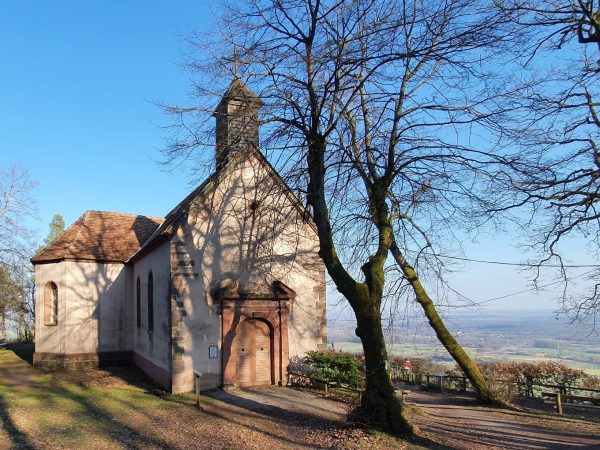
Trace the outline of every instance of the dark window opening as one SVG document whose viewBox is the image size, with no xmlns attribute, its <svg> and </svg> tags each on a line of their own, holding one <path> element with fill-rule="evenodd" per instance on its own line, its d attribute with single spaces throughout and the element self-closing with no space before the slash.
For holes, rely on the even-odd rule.
<svg viewBox="0 0 600 450">
<path fill-rule="evenodd" d="M 153 292 L 153 275 L 150 271 L 148 278 L 148 331 L 153 331 L 154 325 L 154 315 Z"/>
<path fill-rule="evenodd" d="M 137 314 L 136 317 L 137 329 L 141 328 L 141 302 L 140 283 L 140 279 L 138 275 L 136 285 L 136 310 Z"/>
</svg>

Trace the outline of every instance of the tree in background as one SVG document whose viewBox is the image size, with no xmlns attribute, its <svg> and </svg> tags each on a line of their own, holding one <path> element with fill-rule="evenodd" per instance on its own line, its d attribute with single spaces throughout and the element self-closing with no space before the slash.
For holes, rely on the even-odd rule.
<svg viewBox="0 0 600 450">
<path fill-rule="evenodd" d="M 36 184 L 31 180 L 27 171 L 17 166 L 6 168 L 0 167 L 0 263 L 9 264 L 17 264 L 19 260 L 27 259 L 30 255 L 32 232 L 24 223 L 25 219 L 36 214 L 35 202 L 30 195 Z"/>
<path fill-rule="evenodd" d="M 33 310 L 31 292 L 33 284 L 29 259 L 32 253 L 33 245 L 33 231 L 26 226 L 25 221 L 36 214 L 36 204 L 32 197 L 32 192 L 36 184 L 31 180 L 26 170 L 17 166 L 13 166 L 6 168 L 0 167 L 0 331 L 3 340 L 8 338 L 8 322 L 13 323 L 12 327 L 18 339 L 31 340 L 33 336 Z"/>
<path fill-rule="evenodd" d="M 53 216 L 52 220 L 49 224 L 49 232 L 43 242 L 42 247 L 46 247 L 52 243 L 58 236 L 64 232 L 65 228 L 65 223 L 63 218 L 61 214 L 57 213 Z"/>
<path fill-rule="evenodd" d="M 525 224 L 531 248 L 539 253 L 534 276 L 536 281 L 545 265 L 555 264 L 559 265 L 559 275 L 563 280 L 562 307 L 574 320 L 589 321 L 594 325 L 600 312 L 600 270 L 588 270 L 587 275 L 593 286 L 587 293 L 573 294 L 574 274 L 573 269 L 563 259 L 564 249 L 569 247 L 568 239 L 575 236 L 586 238 L 592 256 L 597 262 L 600 249 L 600 72 L 599 68 L 600 48 L 600 4 L 592 0 L 564 2 L 552 0 L 498 0 L 497 4 L 514 30 L 513 37 L 520 42 L 511 49 L 516 53 L 518 65 L 513 67 L 521 84 L 512 96 L 506 97 L 505 102 L 513 104 L 515 113 L 508 118 L 506 137 L 518 146 L 520 164 L 515 165 L 516 171 L 507 177 L 504 204 L 505 210 L 530 208 L 527 216 L 531 219 Z"/>
<path fill-rule="evenodd" d="M 497 126 L 496 118 L 508 112 L 497 100 L 501 92 L 494 88 L 489 71 L 502 65 L 489 59 L 502 54 L 504 16 L 486 2 L 407 3 L 399 1 L 255 0 L 248 8 L 236 7 L 226 12 L 223 27 L 226 45 L 236 48 L 235 67 L 243 63 L 246 79 L 261 90 L 267 153 L 291 186 L 305 198 L 315 221 L 320 243 L 320 255 L 333 282 L 353 308 L 365 357 L 366 389 L 354 417 L 401 434 L 409 429 L 389 378 L 381 316 L 382 300 L 393 281 L 411 291 L 425 310 L 436 333 L 476 387 L 479 399 L 486 403 L 494 400 L 478 369 L 446 330 L 421 280 L 422 274 L 440 279 L 447 268 L 437 256 L 441 251 L 461 249 L 454 233 L 460 229 L 474 229 L 492 218 L 474 213 L 491 209 L 488 192 L 494 189 L 497 173 L 513 162 L 492 151 L 487 138 Z M 215 104 L 200 104 L 204 98 L 212 102 L 223 92 L 215 89 L 223 73 L 223 42 L 197 35 L 202 57 L 189 63 L 204 76 L 196 87 L 195 106 L 166 108 L 177 118 L 172 142 L 164 152 L 168 160 L 193 157 L 198 147 L 211 147 L 214 128 L 207 126 L 206 116 Z M 211 71 L 216 78 L 208 80 L 205 75 Z"/>
<path fill-rule="evenodd" d="M 4 264 L 0 264 L 0 335 L 3 342 L 6 342 L 8 338 L 7 325 L 7 321 L 12 318 L 18 313 L 24 293 L 23 287 L 20 284 L 15 278 L 11 266 Z"/>
</svg>

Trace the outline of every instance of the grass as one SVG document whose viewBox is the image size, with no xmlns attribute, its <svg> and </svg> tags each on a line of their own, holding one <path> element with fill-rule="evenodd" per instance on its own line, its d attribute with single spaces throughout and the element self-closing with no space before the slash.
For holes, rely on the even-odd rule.
<svg viewBox="0 0 600 450">
<path fill-rule="evenodd" d="M 342 423 L 314 415 L 301 413 L 276 406 L 269 414 L 264 412 L 265 405 L 250 400 L 232 401 L 233 394 L 221 399 L 202 395 L 201 400 L 204 409 L 200 412 L 195 405 L 196 397 L 192 394 L 171 395 L 159 390 L 135 368 L 124 368 L 75 372 L 46 372 L 34 369 L 23 361 L 31 361 L 33 346 L 14 345 L 0 350 L 0 449 L 18 449 L 73 448 L 92 449 L 159 448 L 163 449 L 196 448 L 292 449 L 300 447 L 320 447 L 340 439 L 353 449 L 374 448 L 428 448 L 382 434 L 371 436 L 364 430 L 348 428 Z"/>
<path fill-rule="evenodd" d="M 56 374 L 32 371 L 28 368 L 26 372 L 7 374 L 18 365 L 22 366 L 20 359 L 31 360 L 32 346 L 14 345 L 7 349 L 0 350 L 0 378 L 14 379 L 16 375 L 18 384 L 0 384 L 0 448 L 25 448 L 46 447 L 50 436 L 52 447 L 67 448 L 128 448 L 130 442 L 137 442 L 140 447 L 169 447 L 161 432 L 155 425 L 155 421 L 163 419 L 187 401 L 184 396 L 177 402 L 168 402 L 153 394 L 144 386 L 137 386 L 124 383 L 117 388 L 87 387 L 60 373 Z M 189 398 L 190 406 L 194 402 Z"/>
</svg>

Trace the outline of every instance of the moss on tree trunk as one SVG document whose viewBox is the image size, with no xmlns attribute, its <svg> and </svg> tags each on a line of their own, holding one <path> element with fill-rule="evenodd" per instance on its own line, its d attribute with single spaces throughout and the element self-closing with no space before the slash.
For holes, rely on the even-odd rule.
<svg viewBox="0 0 600 450">
<path fill-rule="evenodd" d="M 422 285 L 414 269 L 406 260 L 395 243 L 391 247 L 391 252 L 406 278 L 411 285 L 415 294 L 416 300 L 421 306 L 428 320 L 438 339 L 462 370 L 465 375 L 470 381 L 476 390 L 478 401 L 483 404 L 498 404 L 503 403 L 496 399 L 491 391 L 487 382 L 477 366 L 454 337 L 448 330 L 438 313 L 433 302 Z"/>
<path fill-rule="evenodd" d="M 368 425 L 400 435 L 408 435 L 412 429 L 402 410 L 402 406 L 396 395 L 387 371 L 387 354 L 381 324 L 380 310 L 385 280 L 384 265 L 389 253 L 389 246 L 393 239 L 393 232 L 385 200 L 386 186 L 381 181 L 370 185 L 368 190 L 372 207 L 373 220 L 379 232 L 377 250 L 361 268 L 365 278 L 365 282 L 357 282 L 348 272 L 338 257 L 333 236 L 324 189 L 325 173 L 324 157 L 326 146 L 324 137 L 315 134 L 308 139 L 309 149 L 307 160 L 309 172 L 308 201 L 312 207 L 313 215 L 319 238 L 319 254 L 323 261 L 331 278 L 339 291 L 349 302 L 355 313 L 357 321 L 357 334 L 361 339 L 365 358 L 366 384 L 360 405 L 351 413 L 352 418 Z"/>
<path fill-rule="evenodd" d="M 381 429 L 386 430 L 398 435 L 406 435 L 412 433 L 412 427 L 403 412 L 402 404 L 395 394 L 395 390 L 389 378 L 387 352 L 381 326 L 381 320 L 379 309 L 372 309 L 372 315 L 367 311 L 356 311 L 357 323 L 356 335 L 361 338 L 365 360 L 365 390 L 361 398 L 361 402 L 350 414 L 351 419 Z"/>
</svg>

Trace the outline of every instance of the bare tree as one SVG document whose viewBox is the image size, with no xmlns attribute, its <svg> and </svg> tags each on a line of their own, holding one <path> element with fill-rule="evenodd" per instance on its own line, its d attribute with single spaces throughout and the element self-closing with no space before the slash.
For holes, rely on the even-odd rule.
<svg viewBox="0 0 600 450">
<path fill-rule="evenodd" d="M 17 166 L 12 166 L 7 168 L 0 167 L 0 263 L 9 264 L 29 256 L 31 245 L 31 231 L 24 222 L 26 218 L 35 215 L 35 203 L 30 195 L 35 185 L 31 180 L 27 171 Z"/>
<path fill-rule="evenodd" d="M 17 166 L 12 166 L 7 168 L 0 167 L 0 317 L 3 338 L 6 339 L 7 334 L 6 329 L 8 319 L 16 325 L 18 337 L 29 340 L 31 336 L 33 313 L 31 309 L 31 300 L 26 294 L 26 287 L 32 285 L 31 274 L 31 266 L 28 260 L 32 252 L 32 232 L 26 224 L 25 220 L 36 214 L 35 203 L 31 195 L 36 184 L 31 180 L 27 171 Z"/>
<path fill-rule="evenodd" d="M 391 277 L 411 289 L 444 344 L 475 384 L 480 401 L 493 402 L 492 395 L 475 365 L 446 330 L 418 274 L 443 275 L 446 268 L 436 255 L 442 250 L 461 250 L 453 231 L 474 228 L 490 218 L 472 212 L 491 209 L 486 194 L 494 188 L 496 171 L 512 162 L 483 145 L 496 125 L 496 117 L 508 111 L 494 101 L 500 94 L 492 88 L 487 68 L 493 65 L 490 59 L 505 39 L 503 16 L 487 4 L 467 1 L 423 3 L 369 0 L 330 1 L 326 0 L 254 0 L 248 8 L 235 7 L 227 11 L 222 29 L 229 31 L 224 43 L 240 50 L 234 62 L 243 63 L 245 77 L 258 89 L 265 104 L 263 126 L 270 158 L 309 205 L 318 231 L 321 255 L 331 279 L 353 308 L 365 356 L 366 390 L 355 416 L 372 424 L 401 434 L 410 429 L 388 376 L 386 347 L 382 330 L 381 307 Z M 178 131 L 165 152 L 168 160 L 192 156 L 196 147 L 209 146 L 211 129 L 204 125 L 208 104 L 186 108 L 168 108 L 178 119 L 174 129 Z M 205 76 L 195 87 L 194 96 L 214 99 L 217 78 L 222 76 L 223 66 L 219 59 L 224 44 L 208 40 L 204 35 L 191 39 L 202 47 L 201 59 L 190 60 L 190 66 Z M 207 80 L 206 74 L 212 72 L 216 79 Z"/>
<path fill-rule="evenodd" d="M 576 320 L 591 320 L 595 325 L 600 309 L 600 270 L 593 271 L 588 277 L 593 286 L 587 294 L 575 295 L 571 292 L 572 271 L 564 261 L 561 243 L 569 237 L 584 237 L 598 261 L 600 218 L 600 130 L 599 101 L 600 73 L 598 63 L 600 44 L 600 5 L 594 1 L 559 2 L 552 0 L 530 1 L 508 0 L 497 3 L 510 21 L 519 44 L 514 46 L 518 64 L 513 67 L 522 82 L 518 95 L 507 98 L 518 113 L 511 117 L 512 133 L 508 134 L 518 146 L 520 160 L 511 176 L 506 178 L 505 208 L 530 208 L 528 226 L 530 246 L 539 252 L 539 259 L 535 263 L 535 281 L 544 265 L 555 262 L 559 267 L 559 275 L 565 282 L 562 298 L 562 308 Z"/>
</svg>

